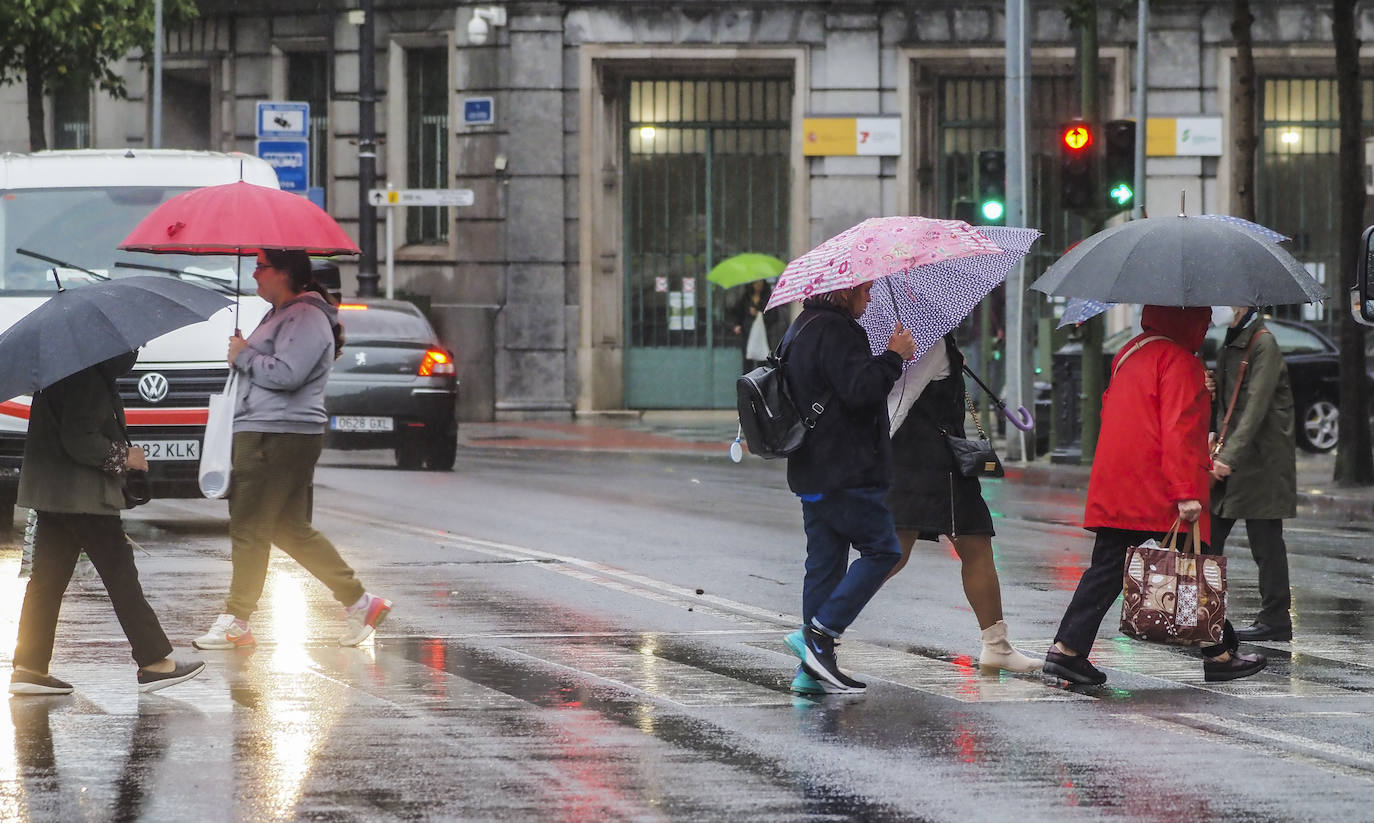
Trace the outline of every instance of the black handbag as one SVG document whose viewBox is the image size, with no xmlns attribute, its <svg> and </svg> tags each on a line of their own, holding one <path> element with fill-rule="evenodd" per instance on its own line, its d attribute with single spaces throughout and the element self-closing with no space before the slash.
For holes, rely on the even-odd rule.
<svg viewBox="0 0 1374 823">
<path fill-rule="evenodd" d="M 126 508 L 131 508 L 148 503 L 152 498 L 151 488 L 146 471 L 135 469 L 126 469 L 122 475 L 122 483 L 121 488 Z"/>
<path fill-rule="evenodd" d="M 969 415 L 973 419 L 978 435 L 977 439 L 962 437 L 951 433 L 940 426 L 941 432 L 945 438 L 960 474 L 965 477 L 1003 477 L 1005 473 L 1002 464 L 982 426 L 968 393 L 965 388 L 964 395 Z"/>
</svg>

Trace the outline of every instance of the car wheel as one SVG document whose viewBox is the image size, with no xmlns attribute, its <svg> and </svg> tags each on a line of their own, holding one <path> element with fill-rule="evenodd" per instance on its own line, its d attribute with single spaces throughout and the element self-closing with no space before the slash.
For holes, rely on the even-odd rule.
<svg viewBox="0 0 1374 823">
<path fill-rule="evenodd" d="M 1296 420 L 1298 445 L 1306 451 L 1323 453 L 1328 452 L 1335 448 L 1338 438 L 1339 409 L 1333 401 L 1323 398 L 1317 398 L 1301 409 Z"/>
<path fill-rule="evenodd" d="M 429 443 L 425 460 L 427 468 L 434 471 L 451 471 L 456 463 L 457 435 L 456 430 L 452 430 L 434 439 Z"/>
<path fill-rule="evenodd" d="M 404 470 L 417 470 L 421 468 L 424 460 L 424 445 L 420 438 L 414 437 L 404 437 L 399 441 L 394 450 L 397 466 Z"/>
</svg>

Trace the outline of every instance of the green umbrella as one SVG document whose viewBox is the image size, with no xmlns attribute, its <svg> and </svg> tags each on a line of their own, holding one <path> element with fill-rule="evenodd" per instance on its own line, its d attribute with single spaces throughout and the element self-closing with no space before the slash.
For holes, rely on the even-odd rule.
<svg viewBox="0 0 1374 823">
<path fill-rule="evenodd" d="M 782 260 L 768 255 L 755 253 L 745 253 L 730 257 L 720 262 L 709 273 L 706 279 L 724 288 L 729 288 L 754 281 L 778 276 L 784 269 L 786 265 Z"/>
</svg>

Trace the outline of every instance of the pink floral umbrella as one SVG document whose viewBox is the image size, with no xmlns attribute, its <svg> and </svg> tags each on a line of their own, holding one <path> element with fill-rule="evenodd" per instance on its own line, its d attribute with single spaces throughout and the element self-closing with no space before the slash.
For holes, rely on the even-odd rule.
<svg viewBox="0 0 1374 823">
<path fill-rule="evenodd" d="M 1004 250 L 964 221 L 907 216 L 869 218 L 827 240 L 787 265 L 774 289 L 766 309 L 815 295 L 846 289 L 902 271 L 937 262 L 980 255 L 1001 254 Z"/>
</svg>

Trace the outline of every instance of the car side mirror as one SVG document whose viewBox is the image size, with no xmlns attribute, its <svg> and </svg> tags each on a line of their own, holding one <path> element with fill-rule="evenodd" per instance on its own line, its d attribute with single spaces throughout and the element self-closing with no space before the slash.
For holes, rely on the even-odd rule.
<svg viewBox="0 0 1374 823">
<path fill-rule="evenodd" d="M 1362 325 L 1374 327 L 1374 283 L 1370 282 L 1374 274 L 1374 225 L 1364 230 L 1361 237 L 1355 284 L 1350 295 L 1351 310 L 1355 320 Z"/>
</svg>

